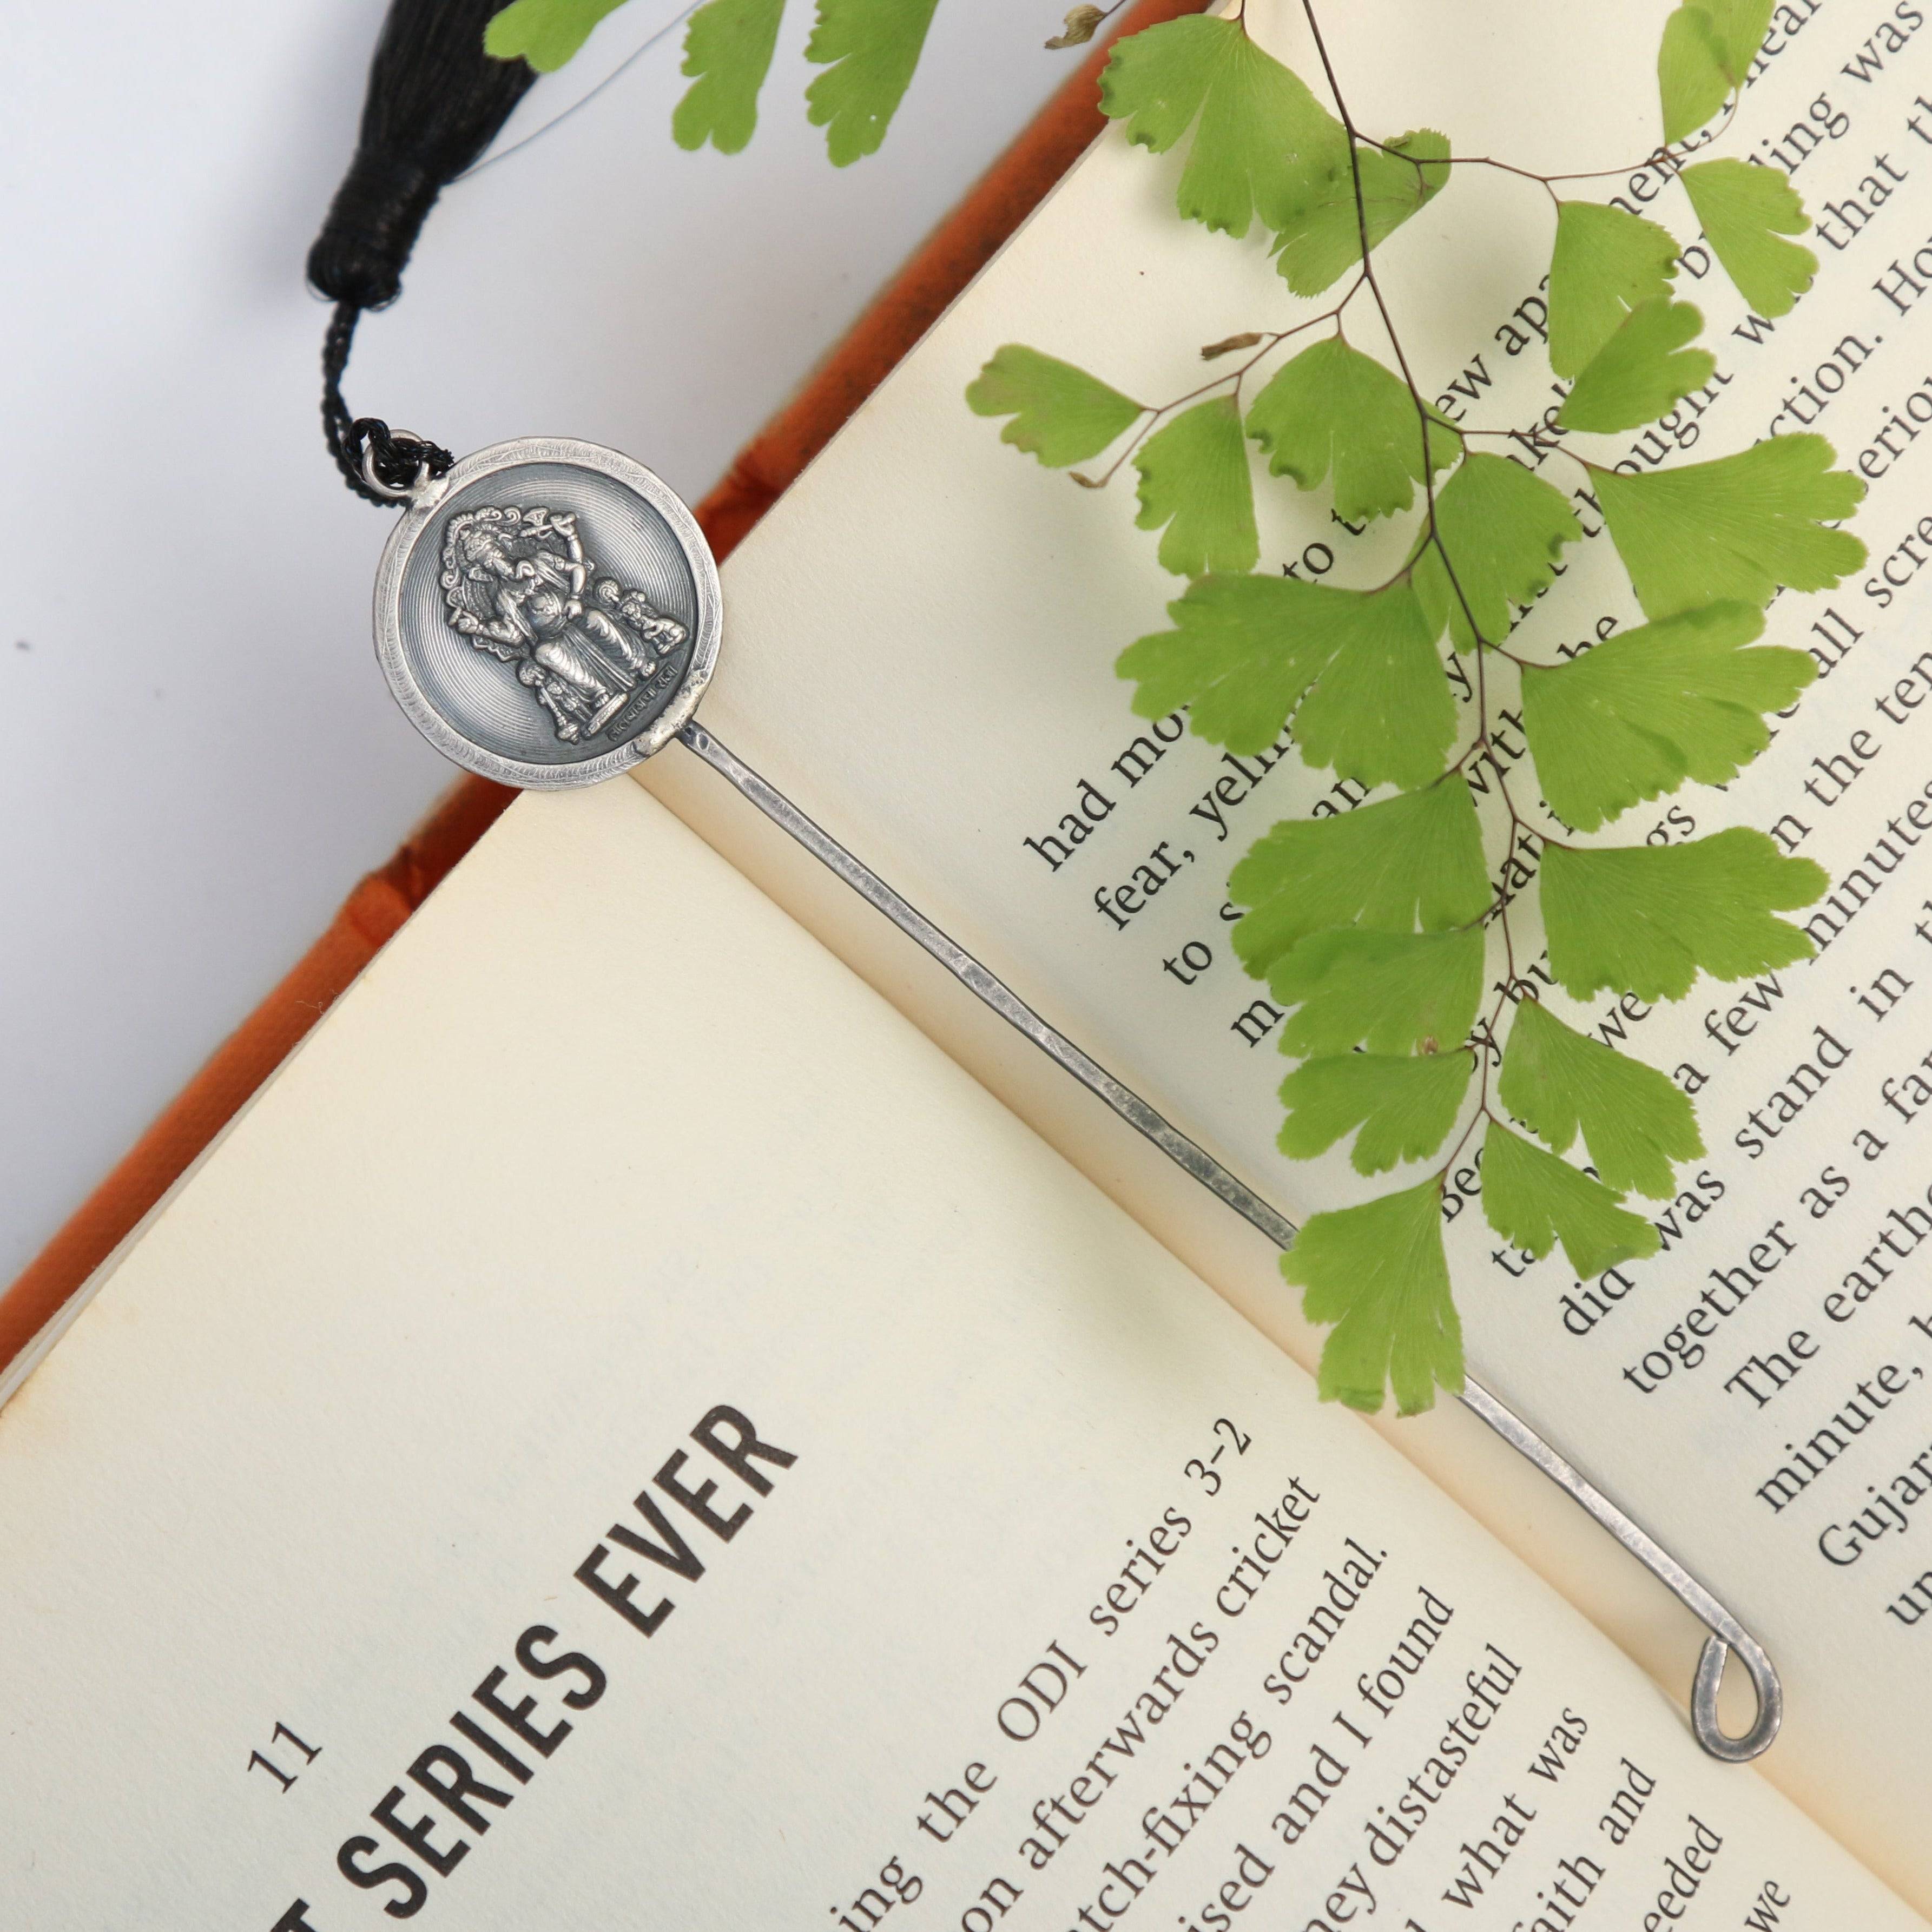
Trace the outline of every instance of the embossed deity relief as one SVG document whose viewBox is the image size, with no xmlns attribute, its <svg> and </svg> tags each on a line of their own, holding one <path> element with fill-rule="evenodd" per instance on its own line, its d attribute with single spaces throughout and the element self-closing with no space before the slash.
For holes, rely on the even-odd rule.
<svg viewBox="0 0 1932 1932">
<path fill-rule="evenodd" d="M 472 644 L 514 668 L 518 680 L 551 715 L 559 739 L 572 745 L 605 735 L 621 743 L 628 726 L 641 721 L 657 688 L 659 672 L 686 638 L 686 626 L 661 612 L 638 591 L 606 574 L 586 556 L 574 514 L 534 506 L 492 506 L 465 512 L 451 520 L 443 541 L 441 581 L 449 622 Z"/>
</svg>

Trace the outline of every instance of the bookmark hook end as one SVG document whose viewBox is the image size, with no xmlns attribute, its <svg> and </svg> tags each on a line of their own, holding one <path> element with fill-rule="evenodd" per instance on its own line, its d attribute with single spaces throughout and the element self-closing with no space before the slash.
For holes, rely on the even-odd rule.
<svg viewBox="0 0 1932 1932">
<path fill-rule="evenodd" d="M 1766 1652 L 1740 1629 L 1730 1640 L 1714 1633 L 1708 1637 L 1702 1649 L 1692 1688 L 1690 1711 L 1692 1729 L 1705 1752 L 1725 1762 L 1744 1763 L 1766 1751 L 1778 1733 L 1783 1716 L 1782 1684 Z M 1757 1704 L 1756 1720 L 1747 1731 L 1734 1736 L 1723 1730 L 1718 1711 L 1718 1690 L 1732 1650 L 1736 1649 L 1754 1688 Z"/>
</svg>

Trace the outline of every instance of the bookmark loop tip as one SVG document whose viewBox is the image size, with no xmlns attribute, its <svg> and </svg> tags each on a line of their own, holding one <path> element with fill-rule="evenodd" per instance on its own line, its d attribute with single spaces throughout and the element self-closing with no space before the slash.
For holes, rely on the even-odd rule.
<svg viewBox="0 0 1932 1932">
<path fill-rule="evenodd" d="M 1728 1636 L 1712 1634 L 1703 1646 L 1694 1682 L 1690 1704 L 1691 1726 L 1700 1745 L 1710 1756 L 1731 1762 L 1745 1762 L 1762 1754 L 1776 1738 L 1783 1718 L 1782 1685 L 1766 1652 L 1741 1628 L 1734 1628 Z M 1734 1738 L 1724 1731 L 1718 1713 L 1718 1690 L 1730 1654 L 1735 1648 L 1757 1695 L 1756 1719 L 1748 1730 Z"/>
</svg>

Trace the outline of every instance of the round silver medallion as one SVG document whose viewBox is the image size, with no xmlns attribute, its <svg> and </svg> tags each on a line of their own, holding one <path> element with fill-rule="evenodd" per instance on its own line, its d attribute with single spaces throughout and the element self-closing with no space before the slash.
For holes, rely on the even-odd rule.
<svg viewBox="0 0 1932 1932">
<path fill-rule="evenodd" d="M 416 491 L 383 553 L 376 583 L 374 620 L 377 654 L 393 693 L 412 722 L 448 757 L 469 770 L 512 786 L 544 789 L 595 782 L 630 768 L 659 748 L 691 718 L 715 664 L 721 626 L 720 586 L 708 544 L 687 507 L 652 472 L 614 451 L 570 440 L 524 438 L 466 456 L 443 478 Z"/>
</svg>

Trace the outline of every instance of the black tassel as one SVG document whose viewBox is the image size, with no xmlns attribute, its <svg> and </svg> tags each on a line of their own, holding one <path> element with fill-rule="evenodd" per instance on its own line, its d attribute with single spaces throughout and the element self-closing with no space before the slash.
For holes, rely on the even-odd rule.
<svg viewBox="0 0 1932 1932">
<path fill-rule="evenodd" d="M 359 314 L 397 299 L 404 268 L 428 214 L 444 186 L 476 160 L 537 76 L 523 60 L 496 61 L 483 51 L 484 28 L 506 0 L 392 0 L 374 56 L 356 151 L 307 262 L 310 285 L 338 304 L 324 343 L 322 417 L 330 452 L 350 488 L 371 502 L 392 506 L 420 476 L 444 474 L 453 459 L 436 445 L 404 433 L 392 433 L 380 419 L 352 418 L 340 388 Z"/>
<path fill-rule="evenodd" d="M 393 0 L 374 55 L 356 152 L 308 260 L 308 280 L 323 296 L 361 310 L 384 308 L 398 296 L 403 270 L 429 211 L 444 186 L 477 159 L 537 76 L 523 60 L 498 61 L 484 52 L 484 28 L 506 0 Z"/>
</svg>

